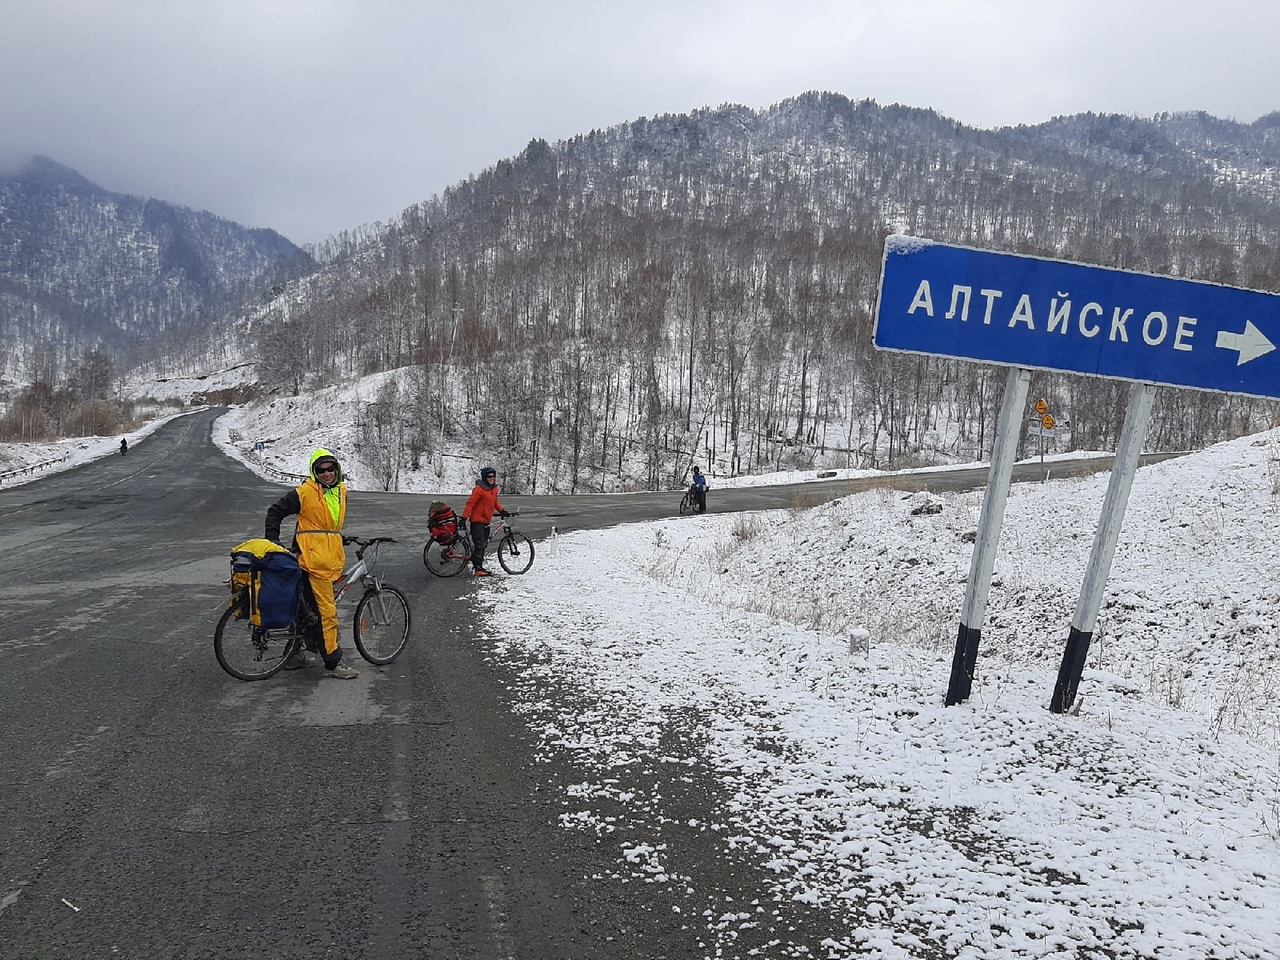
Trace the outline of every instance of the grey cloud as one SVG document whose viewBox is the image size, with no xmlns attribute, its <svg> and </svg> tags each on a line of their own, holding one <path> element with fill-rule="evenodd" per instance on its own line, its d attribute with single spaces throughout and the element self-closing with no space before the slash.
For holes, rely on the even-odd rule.
<svg viewBox="0 0 1280 960">
<path fill-rule="evenodd" d="M 536 135 L 552 141 L 636 118 L 734 102 L 758 108 L 814 88 L 929 108 L 976 126 L 1042 122 L 1055 115 L 1089 110 L 1138 114 L 1197 109 L 1248 122 L 1280 107 L 1280 69 L 1270 47 L 1280 32 L 1280 7 L 1267 0 L 1226 0 L 1209 5 L 1181 0 L 1041 0 L 838 2 L 834 0 L 653 0 L 649 3 L 543 2 L 424 3 L 407 0 L 285 0 L 178 4 L 156 0 L 48 0 L 27 4 L 7 0 L 0 13 L 0 166 L 37 151 L 67 164 L 104 187 L 203 208 L 251 226 L 271 226 L 297 242 L 317 241 L 342 229 L 385 218 L 522 149 Z"/>
</svg>

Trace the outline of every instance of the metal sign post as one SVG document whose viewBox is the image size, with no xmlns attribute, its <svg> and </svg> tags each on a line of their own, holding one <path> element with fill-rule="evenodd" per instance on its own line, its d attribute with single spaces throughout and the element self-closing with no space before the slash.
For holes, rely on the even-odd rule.
<svg viewBox="0 0 1280 960">
<path fill-rule="evenodd" d="M 1042 483 L 1047 480 L 1047 472 L 1045 468 L 1046 437 L 1053 437 L 1056 422 L 1054 417 L 1049 413 L 1048 403 L 1043 398 L 1037 400 L 1033 406 L 1036 416 L 1032 418 L 1028 431 L 1029 435 L 1039 438 L 1039 453 Z"/>
<path fill-rule="evenodd" d="M 1011 367 L 970 574 L 946 703 L 952 705 L 968 698 L 975 670 L 978 644 L 1030 369 L 1044 369 L 1134 381 L 1106 500 L 1051 705 L 1056 713 L 1070 708 L 1076 694 L 1144 438 L 1156 383 L 1280 400 L 1280 296 L 1208 283 L 949 245 L 893 235 L 886 240 L 873 340 L 878 349 L 960 358 Z M 1035 405 L 1040 421 L 1029 429 L 1043 440 L 1057 425 L 1043 400 Z"/>
<path fill-rule="evenodd" d="M 1071 708 L 1077 692 L 1127 505 L 1127 501 L 1139 460 L 1150 417 L 1155 389 L 1151 384 L 1135 383 L 1131 386 L 1126 414 L 1097 530 L 1050 706 L 1052 713 L 1063 713 Z"/>
<path fill-rule="evenodd" d="M 1048 478 L 1045 466 L 1045 453 L 1046 445 L 1045 438 L 1053 436 L 1056 422 L 1054 418 L 1051 414 L 1046 413 L 1042 417 L 1040 423 L 1040 460 L 1042 481 Z"/>
<path fill-rule="evenodd" d="M 975 671 L 982 624 L 1008 492 L 1031 374 L 1029 370 L 1012 368 L 1008 374 L 989 475 L 973 552 L 946 700 L 948 706 L 958 704 L 969 697 Z"/>
</svg>

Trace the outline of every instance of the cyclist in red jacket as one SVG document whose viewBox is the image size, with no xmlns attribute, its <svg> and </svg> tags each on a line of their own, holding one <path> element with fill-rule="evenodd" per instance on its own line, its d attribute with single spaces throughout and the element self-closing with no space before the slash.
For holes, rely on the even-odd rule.
<svg viewBox="0 0 1280 960">
<path fill-rule="evenodd" d="M 473 547 L 471 559 L 475 576 L 487 576 L 491 573 L 484 567 L 484 557 L 489 537 L 489 525 L 495 513 L 506 513 L 498 498 L 500 492 L 496 482 L 496 470 L 491 466 L 486 466 L 480 471 L 480 476 L 464 507 L 462 514 L 464 521 L 469 521 L 469 529 Z"/>
</svg>

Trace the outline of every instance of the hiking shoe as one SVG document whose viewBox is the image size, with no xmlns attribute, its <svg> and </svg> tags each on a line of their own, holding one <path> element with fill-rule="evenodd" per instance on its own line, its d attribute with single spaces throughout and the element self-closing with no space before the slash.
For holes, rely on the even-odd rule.
<svg viewBox="0 0 1280 960">
<path fill-rule="evenodd" d="M 301 649 L 297 649 L 286 659 L 283 665 L 283 670 L 293 670 L 311 666 L 315 663 L 314 657 L 309 656 Z"/>
<path fill-rule="evenodd" d="M 476 568 L 474 571 L 474 576 L 479 577 L 489 576 L 492 574 L 487 569 L 481 568 Z"/>
<path fill-rule="evenodd" d="M 340 679 L 351 679 L 358 676 L 358 671 L 346 665 L 345 661 L 340 661 L 335 668 L 326 668 L 325 673 L 325 677 Z"/>
</svg>

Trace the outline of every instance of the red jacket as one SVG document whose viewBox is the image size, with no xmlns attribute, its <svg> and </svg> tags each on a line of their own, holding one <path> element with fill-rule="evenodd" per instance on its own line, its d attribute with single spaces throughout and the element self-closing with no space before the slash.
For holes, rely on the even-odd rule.
<svg viewBox="0 0 1280 960">
<path fill-rule="evenodd" d="M 487 489 L 477 483 L 464 506 L 462 514 L 463 519 L 479 523 L 489 523 L 492 519 L 495 512 L 506 512 L 504 508 L 499 501 L 499 489 L 497 485 Z"/>
</svg>

